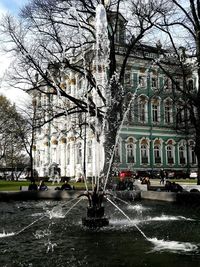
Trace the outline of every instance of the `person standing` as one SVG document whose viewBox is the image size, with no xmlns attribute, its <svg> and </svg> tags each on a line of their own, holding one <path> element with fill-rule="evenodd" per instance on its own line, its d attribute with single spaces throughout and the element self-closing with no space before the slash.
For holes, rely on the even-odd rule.
<svg viewBox="0 0 200 267">
<path fill-rule="evenodd" d="M 165 172 L 162 168 L 160 171 L 160 184 L 163 184 L 164 186 L 165 180 Z"/>
</svg>

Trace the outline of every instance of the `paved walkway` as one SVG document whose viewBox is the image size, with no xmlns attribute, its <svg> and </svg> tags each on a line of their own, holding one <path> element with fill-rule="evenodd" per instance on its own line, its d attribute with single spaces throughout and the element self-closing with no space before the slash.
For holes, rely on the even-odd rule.
<svg viewBox="0 0 200 267">
<path fill-rule="evenodd" d="M 189 180 L 189 179 L 184 181 L 182 180 L 180 181 L 172 179 L 167 179 L 172 182 L 174 181 L 179 184 L 182 185 L 189 185 L 194 186 L 192 185 L 197 185 L 197 183 L 196 179 L 193 179 Z M 158 179 L 151 179 L 150 181 L 152 186 L 165 186 L 161 184 L 160 185 L 160 180 Z"/>
</svg>

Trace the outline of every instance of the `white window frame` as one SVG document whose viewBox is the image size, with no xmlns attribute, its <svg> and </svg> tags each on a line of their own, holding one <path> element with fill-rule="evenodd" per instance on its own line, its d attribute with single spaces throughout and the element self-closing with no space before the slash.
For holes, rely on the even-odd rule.
<svg viewBox="0 0 200 267">
<path fill-rule="evenodd" d="M 140 97 L 138 101 L 138 106 L 139 122 L 143 123 L 147 122 L 148 111 L 147 106 L 147 99 L 143 98 L 145 99 L 143 99 Z"/>
<path fill-rule="evenodd" d="M 159 123 L 160 121 L 160 102 L 158 99 L 156 105 L 154 102 L 156 101 L 152 101 L 151 105 L 152 111 L 152 123 Z"/>
<path fill-rule="evenodd" d="M 172 112 L 173 114 L 172 109 L 172 102 L 168 100 L 167 99 L 164 103 L 164 120 L 165 124 L 169 124 L 173 123 L 173 119 Z"/>
<path fill-rule="evenodd" d="M 174 146 L 172 145 L 167 145 L 166 148 L 166 158 L 167 164 L 173 165 L 172 164 L 174 165 L 175 163 L 175 159 L 174 155 L 175 157 L 174 150 Z M 172 158 L 173 159 L 173 163 L 171 163 L 169 162 L 169 158 Z M 169 149 L 170 147 L 170 151 Z"/>
</svg>

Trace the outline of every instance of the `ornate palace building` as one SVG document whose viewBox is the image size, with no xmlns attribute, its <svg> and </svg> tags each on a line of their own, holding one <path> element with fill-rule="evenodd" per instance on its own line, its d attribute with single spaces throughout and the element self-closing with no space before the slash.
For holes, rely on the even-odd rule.
<svg viewBox="0 0 200 267">
<path fill-rule="evenodd" d="M 174 74 L 173 78 L 176 82 L 172 83 L 170 78 L 155 64 L 153 64 L 158 57 L 158 47 L 153 47 L 145 45 L 132 53 L 127 63 L 124 84 L 124 90 L 135 94 L 126 118 L 120 131 L 117 145 L 115 151 L 114 171 L 125 170 L 129 169 L 134 171 L 143 170 L 159 170 L 162 168 L 168 170 L 181 170 L 185 172 L 189 172 L 196 169 L 196 157 L 194 151 L 194 142 L 189 122 L 185 131 L 185 124 L 188 113 L 187 109 L 183 108 L 186 101 L 176 88 L 183 86 L 182 76 L 178 73 Z M 49 176 L 54 175 L 56 171 L 49 173 L 49 168 L 53 166 L 60 169 L 60 176 L 79 177 L 85 172 L 87 177 L 97 176 L 104 162 L 103 153 L 103 149 L 97 142 L 94 134 L 87 126 L 81 136 L 75 127 L 86 119 L 89 124 L 89 119 L 86 113 L 85 117 L 79 114 L 75 114 L 68 117 L 56 119 L 46 124 L 36 134 L 34 153 L 35 167 L 41 176 Z M 85 79 L 75 72 L 69 72 L 63 78 L 63 88 L 69 94 L 75 97 L 82 97 L 84 93 Z M 37 105 L 42 106 L 54 105 L 54 107 L 67 108 L 71 105 L 69 100 L 63 100 L 57 96 L 41 95 L 36 95 Z M 190 74 L 187 80 L 188 86 L 191 90 L 195 90 L 196 84 L 195 74 Z M 168 68 L 170 69 L 174 63 L 173 55 L 168 54 Z M 120 64 L 120 57 L 123 53 L 123 46 L 118 45 L 118 64 Z"/>
</svg>

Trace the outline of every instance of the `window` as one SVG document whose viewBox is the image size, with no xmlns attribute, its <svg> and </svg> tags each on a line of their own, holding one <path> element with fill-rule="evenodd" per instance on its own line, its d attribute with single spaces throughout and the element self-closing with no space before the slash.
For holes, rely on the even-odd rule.
<svg viewBox="0 0 200 267">
<path fill-rule="evenodd" d="M 196 160 L 196 154 L 195 153 L 194 146 L 192 146 L 190 150 L 191 150 L 190 153 L 190 160 L 191 164 L 195 165 L 197 163 Z"/>
<path fill-rule="evenodd" d="M 195 151 L 195 142 L 193 140 L 189 140 L 188 143 L 188 154 L 189 158 L 188 159 L 190 164 L 192 165 L 196 165 L 197 163 L 197 161 Z"/>
<path fill-rule="evenodd" d="M 115 38 L 116 43 L 124 43 L 125 39 L 125 32 L 124 21 L 120 20 L 119 21 L 117 25 L 117 29 L 116 33 Z"/>
<path fill-rule="evenodd" d="M 38 149 L 36 159 L 36 166 L 39 167 L 41 163 L 40 158 L 40 151 Z"/>
<path fill-rule="evenodd" d="M 156 77 L 152 77 L 151 82 L 151 87 L 153 88 L 157 88 L 157 78 Z"/>
<path fill-rule="evenodd" d="M 135 162 L 134 159 L 134 145 L 131 141 L 131 143 L 127 144 L 126 150 L 128 151 L 126 151 L 127 163 L 134 163 Z"/>
<path fill-rule="evenodd" d="M 129 110 L 127 110 L 127 114 L 126 119 L 125 121 L 130 124 L 132 124 L 134 119 L 134 104 L 132 103 L 131 102 Z"/>
<path fill-rule="evenodd" d="M 141 163 L 143 164 L 147 164 L 148 162 L 148 148 L 146 144 L 142 144 L 141 147 Z"/>
<path fill-rule="evenodd" d="M 70 144 L 68 144 L 67 147 L 67 165 L 71 164 L 70 163 Z"/>
<path fill-rule="evenodd" d="M 92 161 L 92 141 L 90 141 L 92 140 L 88 141 L 87 146 L 87 150 L 88 152 L 87 157 L 88 161 L 87 159 L 88 163 L 91 163 Z"/>
<path fill-rule="evenodd" d="M 179 149 L 179 164 L 185 164 L 186 163 L 185 152 L 185 147 L 184 146 L 180 146 Z"/>
<path fill-rule="evenodd" d="M 168 101 L 165 102 L 164 109 L 164 119 L 166 124 L 172 123 L 172 102 L 168 100 Z"/>
<path fill-rule="evenodd" d="M 152 103 L 152 120 L 155 124 L 155 122 L 159 122 L 159 101 L 158 100 L 154 100 Z"/>
<path fill-rule="evenodd" d="M 184 110 L 183 104 L 179 103 L 176 109 L 176 115 L 177 123 L 183 124 L 182 123 L 184 122 L 185 118 L 184 113 L 185 115 Z"/>
<path fill-rule="evenodd" d="M 154 148 L 154 159 L 155 163 L 161 163 L 161 159 L 160 146 L 159 145 L 155 145 Z"/>
<path fill-rule="evenodd" d="M 168 145 L 167 148 L 167 163 L 170 164 L 174 164 L 173 148 L 171 145 L 170 145 Z"/>
<path fill-rule="evenodd" d="M 145 87 L 146 85 L 146 76 L 142 75 L 139 75 L 139 86 L 141 87 Z"/>
<path fill-rule="evenodd" d="M 81 143 L 78 143 L 77 146 L 77 164 L 81 164 L 82 156 L 82 147 Z"/>
<path fill-rule="evenodd" d="M 146 122 L 147 120 L 147 99 L 144 97 L 140 97 L 139 100 L 138 107 L 139 121 L 142 122 Z"/>
<path fill-rule="evenodd" d="M 164 86 L 165 90 L 168 90 L 166 91 L 171 90 L 172 86 L 171 87 L 171 82 L 170 78 L 166 77 L 165 76 L 164 82 Z"/>
<path fill-rule="evenodd" d="M 145 102 L 140 102 L 139 105 L 139 119 L 141 122 L 145 122 L 145 114 L 146 116 L 145 111 L 145 106 L 146 106 Z"/>
</svg>

